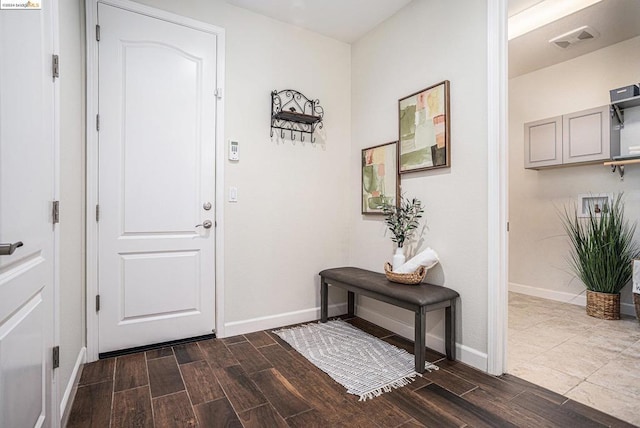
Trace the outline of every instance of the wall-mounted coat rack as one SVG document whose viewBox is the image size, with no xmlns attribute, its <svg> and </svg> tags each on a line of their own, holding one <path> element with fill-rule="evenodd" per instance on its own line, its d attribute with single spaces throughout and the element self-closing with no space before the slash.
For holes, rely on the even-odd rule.
<svg viewBox="0 0 640 428">
<path fill-rule="evenodd" d="M 324 113 L 323 109 L 319 104 L 319 100 L 311 100 L 298 91 L 288 89 L 277 92 L 275 89 L 271 94 L 271 138 L 274 134 L 274 130 L 280 130 L 280 134 L 281 138 L 285 138 L 285 133 L 288 131 L 293 142 L 296 138 L 296 134 L 300 134 L 300 141 L 305 142 L 304 134 L 309 134 L 313 144 L 315 141 L 313 134 L 316 129 L 322 129 L 323 125 L 322 121 Z"/>
</svg>

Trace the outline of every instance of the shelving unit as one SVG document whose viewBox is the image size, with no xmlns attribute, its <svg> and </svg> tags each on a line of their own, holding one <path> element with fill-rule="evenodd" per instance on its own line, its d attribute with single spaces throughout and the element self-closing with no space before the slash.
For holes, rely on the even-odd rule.
<svg viewBox="0 0 640 428">
<path fill-rule="evenodd" d="M 633 97 L 617 101 L 611 103 L 612 112 L 618 120 L 620 129 L 624 128 L 624 110 L 640 106 L 640 96 Z M 624 179 L 625 165 L 640 164 L 640 156 L 616 156 L 610 161 L 604 162 L 604 166 L 610 166 L 614 174 L 617 170 L 619 173 L 621 181 Z"/>
<path fill-rule="evenodd" d="M 640 106 L 640 96 L 633 97 L 617 101 L 611 103 L 612 108 L 620 124 L 620 127 L 623 128 L 624 126 L 624 109 Z"/>
<path fill-rule="evenodd" d="M 281 138 L 285 138 L 285 132 L 289 131 L 292 142 L 296 139 L 296 134 L 299 134 L 301 142 L 305 141 L 304 135 L 309 134 L 311 138 L 311 142 L 314 143 L 315 139 L 313 135 L 316 129 L 322 129 L 323 125 L 322 121 L 324 115 L 324 111 L 320 104 L 319 99 L 311 100 L 298 91 L 289 89 L 281 91 L 272 90 L 271 97 L 271 138 L 274 134 L 274 131 L 279 129 Z"/>
</svg>

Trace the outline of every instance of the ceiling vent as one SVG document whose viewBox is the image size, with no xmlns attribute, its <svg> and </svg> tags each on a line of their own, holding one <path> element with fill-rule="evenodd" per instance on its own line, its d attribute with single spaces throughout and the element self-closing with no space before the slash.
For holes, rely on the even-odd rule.
<svg viewBox="0 0 640 428">
<path fill-rule="evenodd" d="M 600 34 L 596 30 L 589 26 L 583 26 L 549 40 L 549 44 L 550 43 L 560 48 L 565 49 L 578 43 L 597 38 Z"/>
</svg>

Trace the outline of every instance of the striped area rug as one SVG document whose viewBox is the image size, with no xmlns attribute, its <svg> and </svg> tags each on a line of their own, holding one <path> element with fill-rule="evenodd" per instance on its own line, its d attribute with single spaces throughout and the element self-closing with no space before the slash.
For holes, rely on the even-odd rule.
<svg viewBox="0 0 640 428">
<path fill-rule="evenodd" d="M 315 323 L 274 331 L 279 336 L 316 366 L 346 388 L 347 392 L 359 396 L 361 401 L 375 397 L 392 390 L 410 384 L 418 374 L 414 369 L 414 356 L 407 352 L 364 332 L 341 320 L 336 320 L 325 323 Z M 430 370 L 438 370 L 437 366 L 427 362 L 425 369 Z"/>
</svg>

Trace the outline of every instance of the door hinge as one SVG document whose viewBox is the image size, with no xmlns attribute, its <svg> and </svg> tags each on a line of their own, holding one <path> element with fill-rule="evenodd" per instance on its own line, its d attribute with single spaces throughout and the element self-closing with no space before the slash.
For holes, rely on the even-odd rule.
<svg viewBox="0 0 640 428">
<path fill-rule="evenodd" d="M 59 346 L 54 346 L 52 349 L 52 368 L 54 369 L 59 368 L 60 364 L 60 351 Z"/>
<path fill-rule="evenodd" d="M 59 78 L 59 56 L 54 54 L 53 56 L 52 54 L 52 75 L 54 79 L 57 78 Z"/>
<path fill-rule="evenodd" d="M 99 222 L 100 214 L 100 208 L 98 204 L 96 206 L 95 217 L 96 215 L 96 222 Z"/>
<path fill-rule="evenodd" d="M 222 99 L 222 88 L 216 88 L 214 92 L 214 96 L 215 95 L 217 99 Z"/>
<path fill-rule="evenodd" d="M 52 206 L 52 223 L 55 224 L 59 223 L 60 219 L 59 206 L 59 201 L 53 201 Z"/>
<path fill-rule="evenodd" d="M 506 231 L 509 232 L 509 226 L 510 228 L 509 222 L 507 222 L 506 227 Z"/>
<path fill-rule="evenodd" d="M 95 301 L 96 311 L 96 312 L 100 311 L 100 295 L 96 295 Z"/>
<path fill-rule="evenodd" d="M 96 41 L 100 42 L 100 25 L 96 25 Z"/>
<path fill-rule="evenodd" d="M 99 114 L 96 114 L 96 131 L 99 131 L 100 129 L 100 118 Z"/>
</svg>

